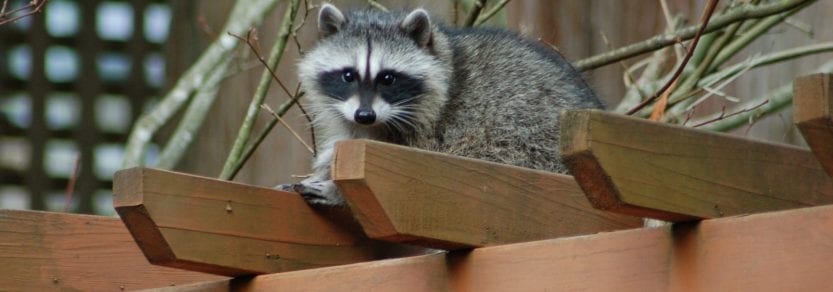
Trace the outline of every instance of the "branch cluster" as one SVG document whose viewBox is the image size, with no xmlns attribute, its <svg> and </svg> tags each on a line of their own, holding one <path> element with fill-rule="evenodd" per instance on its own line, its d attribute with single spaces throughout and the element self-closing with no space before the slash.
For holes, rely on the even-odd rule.
<svg viewBox="0 0 833 292">
<path fill-rule="evenodd" d="M 739 103 L 739 99 L 723 92 L 722 88 L 752 69 L 805 56 L 833 51 L 833 43 L 823 43 L 801 46 L 761 56 L 757 55 L 735 64 L 726 64 L 751 43 L 766 33 L 775 25 L 785 22 L 790 16 L 812 4 L 816 0 L 786 0 L 763 4 L 758 1 L 737 1 L 725 7 L 709 21 L 701 19 L 700 23 L 602 54 L 580 61 L 580 68 L 588 69 L 616 62 L 653 50 L 654 54 L 626 69 L 628 92 L 614 111 L 624 112 L 665 122 L 692 125 L 706 129 L 728 131 L 743 125 L 736 123 L 721 123 L 722 120 L 745 120 L 752 121 L 783 108 L 785 100 L 771 101 L 756 99 L 751 103 L 743 103 L 729 109 L 689 122 L 696 107 L 709 98 L 717 96 L 733 103 Z M 690 62 L 677 55 L 677 59 L 668 56 L 671 49 L 668 45 L 679 43 L 693 35 L 698 26 L 705 32 L 698 46 L 693 43 L 687 45 L 691 54 Z M 674 62 L 674 71 L 663 73 L 659 72 L 669 62 Z M 629 76 L 637 71 L 642 68 L 640 78 Z M 714 122 L 729 126 L 710 127 Z M 786 96 L 776 94 L 780 88 L 770 96 Z M 650 93 L 646 99 L 644 92 Z M 670 22 L 673 17 L 667 16 Z"/>
</svg>

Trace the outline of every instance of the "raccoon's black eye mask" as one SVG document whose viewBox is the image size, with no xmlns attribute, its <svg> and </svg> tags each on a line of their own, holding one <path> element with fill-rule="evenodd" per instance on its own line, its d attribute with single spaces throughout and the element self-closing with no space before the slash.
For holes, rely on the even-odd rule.
<svg viewBox="0 0 833 292">
<path fill-rule="evenodd" d="M 335 70 L 321 73 L 318 75 L 317 82 L 325 95 L 335 99 L 344 101 L 345 100 L 355 93 L 358 88 L 357 82 L 355 82 L 358 78 L 358 72 L 352 68 L 347 68 L 339 70 Z"/>
<path fill-rule="evenodd" d="M 410 75 L 392 70 L 383 70 L 379 72 L 371 82 L 360 82 L 359 74 L 355 68 L 349 67 L 343 69 L 330 71 L 322 73 L 318 76 L 318 82 L 325 95 L 338 100 L 346 100 L 360 90 L 377 92 L 387 103 L 399 103 L 405 100 L 409 100 L 408 103 L 416 97 L 425 93 L 425 86 L 423 81 Z"/>
</svg>

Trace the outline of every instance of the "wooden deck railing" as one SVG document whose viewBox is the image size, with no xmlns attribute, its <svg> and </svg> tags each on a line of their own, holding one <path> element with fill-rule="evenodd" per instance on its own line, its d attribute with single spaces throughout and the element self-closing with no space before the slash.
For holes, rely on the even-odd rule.
<svg viewBox="0 0 833 292">
<path fill-rule="evenodd" d="M 0 286 L 11 290 L 70 289 L 86 290 L 154 288 L 159 291 L 273 291 L 526 291 L 549 290 L 640 291 L 721 291 L 728 290 L 825 291 L 833 289 L 833 247 L 833 183 L 829 174 L 833 168 L 833 95 L 831 75 L 814 75 L 799 79 L 795 86 L 796 121 L 812 150 L 644 121 L 599 111 L 573 111 L 562 115 L 562 155 L 574 177 L 457 157 L 366 140 L 346 141 L 338 145 L 333 165 L 333 177 L 350 208 L 317 210 L 310 207 L 296 194 L 179 173 L 143 168 L 126 169 L 116 174 L 114 204 L 125 226 L 111 218 L 22 211 L 0 211 L 0 275 Z M 641 216 L 677 222 L 663 227 L 641 228 Z M 151 266 L 139 252 L 151 263 L 194 272 Z M 197 273 L 203 272 L 236 278 L 226 278 Z"/>
</svg>

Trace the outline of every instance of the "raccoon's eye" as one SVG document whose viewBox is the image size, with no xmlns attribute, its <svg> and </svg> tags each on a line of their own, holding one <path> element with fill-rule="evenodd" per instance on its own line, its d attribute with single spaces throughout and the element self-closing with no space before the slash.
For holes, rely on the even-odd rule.
<svg viewBox="0 0 833 292">
<path fill-rule="evenodd" d="M 355 81 L 355 73 L 351 70 L 348 69 L 343 72 L 342 77 L 343 81 L 349 83 L 353 83 L 351 82 Z"/>
<path fill-rule="evenodd" d="M 391 85 L 395 82 L 396 78 L 393 73 L 384 73 L 384 74 L 380 76 L 378 82 L 383 85 Z"/>
</svg>

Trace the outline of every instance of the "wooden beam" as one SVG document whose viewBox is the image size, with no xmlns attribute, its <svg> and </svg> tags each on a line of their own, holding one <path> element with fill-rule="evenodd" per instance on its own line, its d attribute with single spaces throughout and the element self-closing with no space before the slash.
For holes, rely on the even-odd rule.
<svg viewBox="0 0 833 292">
<path fill-rule="evenodd" d="M 502 244 L 630 228 L 641 226 L 640 219 L 594 210 L 573 179 L 569 176 L 453 156 L 369 140 L 341 141 L 337 146 L 333 167 L 333 178 L 368 236 L 379 239 L 415 244 L 435 248 L 452 249 Z"/>
<path fill-rule="evenodd" d="M 230 276 L 269 273 L 359 262 L 403 254 L 413 254 L 415 250 L 367 239 L 349 216 L 337 216 L 338 210 L 313 210 L 297 194 L 185 174 L 145 168 L 134 168 L 117 172 L 114 179 L 115 207 L 130 232 L 151 263 L 190 270 Z"/>
<path fill-rule="evenodd" d="M 221 280 L 223 277 L 156 266 L 149 264 L 120 220 L 111 217 L 28 211 L 0 210 L 0 286 L 0 290 L 9 291 L 45 291 L 58 290 L 81 291 L 119 291 L 132 290 L 200 282 Z"/>
<path fill-rule="evenodd" d="M 796 79 L 794 83 L 794 121 L 808 144 L 828 174 L 833 176 L 833 74 L 815 74 Z"/>
<path fill-rule="evenodd" d="M 481 248 L 468 252 L 444 253 L 261 276 L 250 279 L 240 279 L 165 288 L 155 291 L 204 291 L 231 288 L 236 291 L 270 291 L 278 287 L 283 291 L 544 291 L 551 290 L 580 291 L 833 291 L 830 273 L 833 269 L 833 251 L 830 247 L 830 240 L 833 236 L 833 206 L 818 207 L 717 219 L 653 228 L 644 228 L 591 235 Z"/>
<path fill-rule="evenodd" d="M 793 146 L 768 143 L 720 133 L 709 132 L 665 124 L 593 110 L 569 111 L 561 117 L 562 132 L 561 150 L 564 161 L 594 206 L 598 208 L 638 216 L 673 221 L 681 221 L 813 206 L 833 203 L 833 183 L 810 152 Z"/>
</svg>

